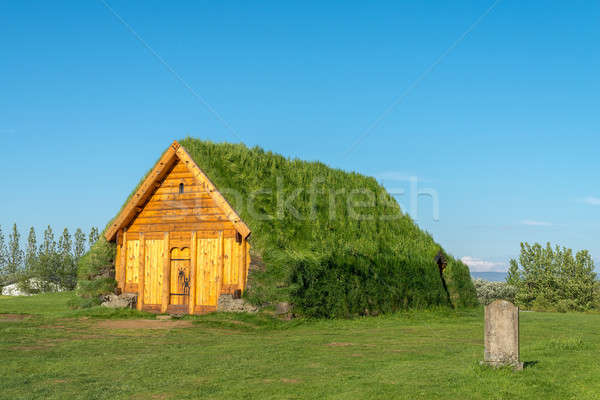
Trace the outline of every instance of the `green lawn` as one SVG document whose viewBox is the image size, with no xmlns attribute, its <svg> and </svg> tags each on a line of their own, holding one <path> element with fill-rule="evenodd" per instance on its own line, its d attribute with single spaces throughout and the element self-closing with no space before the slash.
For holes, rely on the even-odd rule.
<svg viewBox="0 0 600 400">
<path fill-rule="evenodd" d="M 571 399 L 600 398 L 600 314 L 521 313 L 521 358 L 527 363 L 524 371 L 492 370 L 478 364 L 483 355 L 483 313 L 481 309 L 464 312 L 443 310 L 400 313 L 395 315 L 347 320 L 302 321 L 283 322 L 267 316 L 213 314 L 174 322 L 149 322 L 165 329 L 125 328 L 140 323 L 139 318 L 155 318 L 146 314 L 98 309 L 71 311 L 65 306 L 72 293 L 16 298 L 0 297 L 0 397 L 8 399 L 42 398 L 47 399 L 213 399 L 328 398 L 347 399 L 380 398 L 508 399 L 517 398 L 546 399 Z"/>
</svg>

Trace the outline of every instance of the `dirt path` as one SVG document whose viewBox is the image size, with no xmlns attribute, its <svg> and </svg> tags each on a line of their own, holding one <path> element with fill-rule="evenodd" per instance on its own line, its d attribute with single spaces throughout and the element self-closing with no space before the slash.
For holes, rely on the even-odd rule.
<svg viewBox="0 0 600 400">
<path fill-rule="evenodd" d="M 19 321 L 25 319 L 30 318 L 30 314 L 0 314 L 0 321 Z"/>
<path fill-rule="evenodd" d="M 184 320 L 164 320 L 166 321 L 158 320 L 136 319 L 130 319 L 128 320 L 105 320 L 98 322 L 97 327 L 109 329 L 162 329 L 183 328 L 187 328 L 193 326 L 192 321 Z"/>
</svg>

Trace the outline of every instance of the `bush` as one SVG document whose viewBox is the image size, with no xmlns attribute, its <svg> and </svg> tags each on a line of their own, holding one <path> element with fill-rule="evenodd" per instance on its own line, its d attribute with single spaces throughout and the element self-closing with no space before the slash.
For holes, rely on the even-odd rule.
<svg viewBox="0 0 600 400">
<path fill-rule="evenodd" d="M 473 283 L 477 294 L 477 298 L 481 304 L 486 305 L 498 299 L 506 300 L 514 303 L 515 301 L 516 288 L 515 287 L 504 282 L 492 282 L 482 279 L 474 279 Z"/>
<path fill-rule="evenodd" d="M 443 273 L 451 303 L 455 307 L 459 308 L 468 307 L 472 307 L 477 305 L 477 293 L 473 284 L 468 267 L 463 263 L 461 261 L 446 257 L 448 260 L 447 265 Z"/>
<path fill-rule="evenodd" d="M 526 243 L 521 243 L 521 252 L 519 258 L 511 260 L 507 281 L 516 287 L 515 301 L 519 306 L 536 310 L 558 311 L 562 312 L 573 311 L 585 311 L 598 307 L 600 300 L 593 259 L 586 249 L 573 254 L 573 250 L 557 246 L 553 248 L 549 243 L 544 247 L 537 243 L 533 245 Z"/>
<path fill-rule="evenodd" d="M 373 257 L 350 250 L 334 250 L 329 253 L 318 256 L 311 254 L 291 256 L 292 272 L 291 282 L 293 286 L 292 297 L 296 310 L 305 315 L 315 317 L 337 318 L 393 312 L 411 307 L 419 308 L 434 305 L 448 305 L 448 296 L 443 287 L 437 267 L 432 259 L 408 258 L 399 257 L 388 250 L 382 250 Z"/>
<path fill-rule="evenodd" d="M 79 271 L 78 275 L 80 280 L 91 280 L 100 276 L 107 277 L 114 273 L 114 260 L 116 253 L 116 244 L 108 242 L 103 235 L 79 261 Z"/>
<path fill-rule="evenodd" d="M 89 252 L 82 256 L 79 262 L 79 280 L 77 288 L 77 293 L 79 297 L 72 300 L 69 305 L 73 308 L 85 308 L 101 304 L 101 297 L 115 290 L 117 283 L 114 277 L 114 260 L 116 253 L 116 245 L 108 242 L 103 236 L 91 247 Z"/>
</svg>

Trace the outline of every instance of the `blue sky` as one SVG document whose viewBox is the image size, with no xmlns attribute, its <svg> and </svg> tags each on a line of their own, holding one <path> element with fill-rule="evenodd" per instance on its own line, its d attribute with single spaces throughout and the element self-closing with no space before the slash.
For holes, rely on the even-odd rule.
<svg viewBox="0 0 600 400">
<path fill-rule="evenodd" d="M 40 234 L 45 225 L 77 227 L 103 226 L 114 215 L 132 188 L 172 140 L 190 135 L 215 141 L 243 142 L 280 153 L 378 177 L 387 188 L 406 192 L 398 201 L 409 210 L 410 177 L 417 177 L 419 190 L 435 191 L 439 202 L 439 220 L 435 221 L 431 197 L 420 196 L 416 220 L 450 252 L 468 261 L 475 270 L 503 270 L 508 258 L 518 253 L 520 241 L 552 242 L 577 249 L 586 248 L 600 258 L 600 189 L 597 184 L 599 136 L 600 2 L 559 2 L 506 0 L 449 2 L 265 2 L 165 2 L 161 1 L 3 2 L 0 6 L 0 137 L 0 174 L 4 189 L 0 211 L 0 223 L 5 231 L 16 221 L 23 233 L 33 224 Z"/>
</svg>

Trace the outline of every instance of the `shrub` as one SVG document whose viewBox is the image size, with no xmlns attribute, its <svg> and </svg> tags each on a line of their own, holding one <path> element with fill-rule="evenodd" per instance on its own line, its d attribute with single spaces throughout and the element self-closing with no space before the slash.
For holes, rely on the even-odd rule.
<svg viewBox="0 0 600 400">
<path fill-rule="evenodd" d="M 77 287 L 77 293 L 79 297 L 72 300 L 69 305 L 73 308 L 85 308 L 101 304 L 101 297 L 115 290 L 117 283 L 114 278 L 114 260 L 116 252 L 116 248 L 115 244 L 107 242 L 103 235 L 91 248 L 89 252 L 82 256 L 79 262 L 79 281 Z"/>
<path fill-rule="evenodd" d="M 473 284 L 468 267 L 459 260 L 447 257 L 448 262 L 443 274 L 446 283 L 451 304 L 455 307 L 461 308 L 464 307 L 472 307 L 477 305 L 477 293 Z"/>
<path fill-rule="evenodd" d="M 572 311 L 586 311 L 598 306 L 599 300 L 598 283 L 594 269 L 594 263 L 590 254 L 586 249 L 573 254 L 573 250 L 557 246 L 553 248 L 549 243 L 544 247 L 537 243 L 533 245 L 526 243 L 521 243 L 521 252 L 519 258 L 511 260 L 507 281 L 516 287 L 515 301 L 521 307 L 539 310 L 559 311 L 563 312 Z"/>
<path fill-rule="evenodd" d="M 474 279 L 473 283 L 477 294 L 477 298 L 481 304 L 486 305 L 498 299 L 506 300 L 514 303 L 515 301 L 516 288 L 515 287 L 504 282 L 492 282 L 482 279 Z"/>
<path fill-rule="evenodd" d="M 114 260 L 116 253 L 116 245 L 113 243 L 109 243 L 102 235 L 91 248 L 79 261 L 79 280 L 90 280 L 100 276 L 107 277 L 114 273 Z"/>
<path fill-rule="evenodd" d="M 306 316 L 334 318 L 362 315 L 373 315 L 392 312 L 411 307 L 424 307 L 434 305 L 448 305 L 448 296 L 443 287 L 437 267 L 432 259 L 425 259 L 416 257 L 408 258 L 399 257 L 388 250 L 383 249 L 373 257 L 348 249 L 342 250 L 334 249 L 329 253 L 319 255 L 309 254 L 297 255 L 290 260 L 292 265 L 292 299 L 297 310 Z"/>
</svg>

